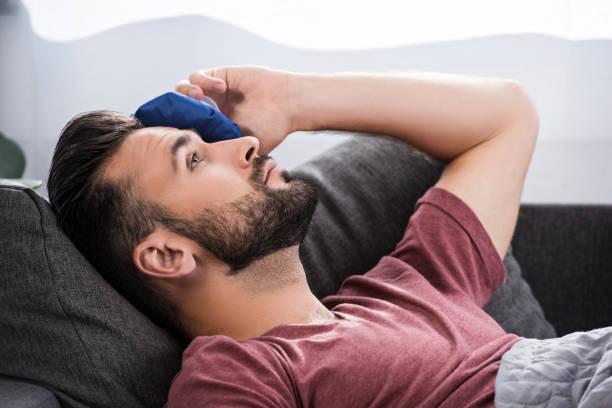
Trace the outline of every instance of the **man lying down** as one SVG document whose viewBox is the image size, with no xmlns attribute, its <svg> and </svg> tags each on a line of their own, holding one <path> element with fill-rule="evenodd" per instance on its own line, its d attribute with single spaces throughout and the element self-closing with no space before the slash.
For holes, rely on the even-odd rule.
<svg viewBox="0 0 612 408">
<path fill-rule="evenodd" d="M 612 351 L 612 331 L 604 329 L 543 341 L 522 338 L 505 332 L 481 309 L 505 278 L 503 260 L 516 224 L 523 184 L 538 134 L 538 116 L 530 97 L 516 81 L 418 72 L 374 74 L 300 74 L 257 67 L 226 67 L 195 72 L 172 92 L 145 104 L 134 116 L 102 111 L 80 114 L 64 128 L 55 152 L 49 180 L 49 198 L 62 226 L 101 273 L 153 319 L 191 339 L 169 393 L 166 407 L 232 406 L 409 407 L 569 406 L 612 407 Z M 311 181 L 284 170 L 267 154 L 295 130 L 341 129 L 392 135 L 447 164 L 440 178 L 418 201 L 404 235 L 394 250 L 364 275 L 348 277 L 336 295 L 319 300 L 310 291 L 298 253 L 317 203 L 317 191 Z"/>
</svg>

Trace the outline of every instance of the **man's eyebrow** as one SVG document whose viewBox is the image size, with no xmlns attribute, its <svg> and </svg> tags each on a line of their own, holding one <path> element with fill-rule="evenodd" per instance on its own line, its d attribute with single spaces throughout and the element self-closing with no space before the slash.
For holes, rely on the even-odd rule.
<svg viewBox="0 0 612 408">
<path fill-rule="evenodd" d="M 171 152 L 173 170 L 176 172 L 178 168 L 177 163 L 176 153 L 181 147 L 186 145 L 191 142 L 191 135 L 187 134 L 188 133 L 183 133 L 175 140 L 171 147 L 170 154 Z"/>
</svg>

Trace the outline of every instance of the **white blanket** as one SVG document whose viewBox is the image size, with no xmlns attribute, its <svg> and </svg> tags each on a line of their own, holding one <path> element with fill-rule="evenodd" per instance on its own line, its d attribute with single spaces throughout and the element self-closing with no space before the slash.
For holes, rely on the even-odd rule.
<svg viewBox="0 0 612 408">
<path fill-rule="evenodd" d="M 495 407 L 502 408 L 528 407 L 533 408 L 561 408 L 570 407 L 593 408 L 612 408 L 612 326 L 587 332 L 577 332 L 558 338 L 541 340 L 535 339 L 524 339 L 518 342 L 503 356 L 495 385 Z"/>
</svg>

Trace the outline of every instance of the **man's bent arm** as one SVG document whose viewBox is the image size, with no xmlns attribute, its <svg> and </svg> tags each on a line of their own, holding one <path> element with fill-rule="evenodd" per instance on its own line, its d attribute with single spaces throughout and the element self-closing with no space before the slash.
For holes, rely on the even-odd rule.
<svg viewBox="0 0 612 408">
<path fill-rule="evenodd" d="M 399 138 L 442 161 L 447 162 L 477 144 L 494 136 L 512 119 L 520 100 L 516 82 L 504 79 L 415 71 L 405 71 L 394 73 L 291 74 L 290 79 L 289 94 L 295 130 L 314 130 L 333 129 L 380 133 Z"/>
<path fill-rule="evenodd" d="M 364 74 L 359 73 L 317 74 L 292 74 L 290 78 L 289 95 L 295 130 L 339 129 L 387 134 L 402 140 L 448 164 L 436 186 L 443 188 L 457 195 L 472 208 L 489 234 L 501 258 L 506 252 L 514 231 L 524 180 L 534 147 L 538 128 L 537 114 L 530 98 L 517 82 L 510 80 L 449 74 L 410 71 L 398 73 Z"/>
</svg>

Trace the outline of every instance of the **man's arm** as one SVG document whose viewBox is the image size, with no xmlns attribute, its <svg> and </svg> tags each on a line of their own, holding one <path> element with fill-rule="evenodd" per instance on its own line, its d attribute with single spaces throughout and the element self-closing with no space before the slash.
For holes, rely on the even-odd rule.
<svg viewBox="0 0 612 408">
<path fill-rule="evenodd" d="M 448 164 L 436 186 L 452 192 L 469 205 L 481 221 L 502 259 L 507 251 L 516 223 L 523 184 L 538 132 L 538 116 L 530 98 L 517 82 L 509 80 L 423 72 L 404 72 L 385 74 L 360 74 L 344 73 L 328 75 L 306 74 L 290 74 L 288 90 L 293 128 L 301 130 L 339 129 L 387 134 L 402 140 Z"/>
</svg>

